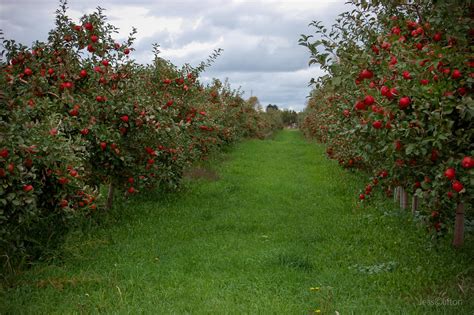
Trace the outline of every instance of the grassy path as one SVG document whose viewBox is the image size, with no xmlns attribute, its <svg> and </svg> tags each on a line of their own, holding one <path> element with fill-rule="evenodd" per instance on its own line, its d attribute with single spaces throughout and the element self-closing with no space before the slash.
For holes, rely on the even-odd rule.
<svg viewBox="0 0 474 315">
<path fill-rule="evenodd" d="M 473 294 L 472 245 L 457 253 L 444 242 L 433 247 L 426 239 L 426 234 L 411 223 L 410 216 L 390 209 L 390 204 L 377 208 L 359 208 L 354 201 L 355 193 L 362 184 L 360 178 L 343 171 L 333 162 L 324 159 L 323 148 L 308 144 L 297 131 L 283 131 L 273 140 L 265 141 L 251 140 L 238 146 L 216 167 L 220 178 L 215 181 L 200 180 L 191 182 L 178 194 L 140 197 L 121 206 L 122 217 L 114 224 L 95 230 L 90 234 L 73 236 L 66 246 L 64 259 L 51 265 L 42 264 L 21 276 L 13 287 L 3 289 L 0 298 L 0 313 L 63 313 L 199 314 L 307 314 L 319 309 L 322 314 L 405 314 L 463 314 L 473 310 Z M 455 300 L 457 305 L 429 305 L 438 297 Z"/>
</svg>

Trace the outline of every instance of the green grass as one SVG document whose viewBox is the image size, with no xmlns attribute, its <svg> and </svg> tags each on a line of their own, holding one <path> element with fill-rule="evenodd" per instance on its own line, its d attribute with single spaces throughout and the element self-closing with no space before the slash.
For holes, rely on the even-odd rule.
<svg viewBox="0 0 474 315">
<path fill-rule="evenodd" d="M 354 201 L 357 192 L 364 182 L 363 176 L 342 171 L 336 163 L 325 158 L 323 147 L 307 143 L 297 131 L 283 131 L 270 141 L 250 140 L 237 146 L 214 167 L 220 176 L 217 181 L 201 180 L 188 181 L 180 193 L 143 195 L 123 203 L 115 209 L 116 222 L 94 229 L 88 234 L 74 233 L 65 245 L 62 259 L 49 264 L 43 263 L 20 275 L 7 287 L 2 288 L 0 298 L 0 313 L 57 314 L 72 313 L 191 314 L 309 314 L 318 309 L 324 314 L 414 314 L 469 314 L 474 310 L 473 285 L 473 243 L 471 238 L 462 250 L 452 250 L 448 239 L 433 244 L 422 228 L 416 226 L 410 215 L 393 209 L 390 201 L 372 206 L 361 207 Z"/>
</svg>

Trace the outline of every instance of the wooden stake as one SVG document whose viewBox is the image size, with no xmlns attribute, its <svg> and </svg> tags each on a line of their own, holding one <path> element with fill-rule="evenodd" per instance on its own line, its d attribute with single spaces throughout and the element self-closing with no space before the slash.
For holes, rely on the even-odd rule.
<svg viewBox="0 0 474 315">
<path fill-rule="evenodd" d="M 407 209 L 408 205 L 408 195 L 407 191 L 403 188 L 400 188 L 400 208 L 403 210 Z"/>
<path fill-rule="evenodd" d="M 417 212 L 418 206 L 418 197 L 415 195 L 413 195 L 412 198 L 412 214 L 415 214 L 416 210 Z"/>
<path fill-rule="evenodd" d="M 400 188 L 402 187 L 398 186 L 394 188 L 394 202 L 397 203 L 400 201 Z"/>
<path fill-rule="evenodd" d="M 105 210 L 110 210 L 111 209 L 113 204 L 114 192 L 115 188 L 112 181 L 111 183 L 110 181 L 108 189 L 108 194 L 106 204 Z"/>
<path fill-rule="evenodd" d="M 459 203 L 457 206 L 454 231 L 453 246 L 457 248 L 461 247 L 463 245 L 464 237 L 464 216 L 465 212 L 464 205 L 463 203 Z"/>
</svg>

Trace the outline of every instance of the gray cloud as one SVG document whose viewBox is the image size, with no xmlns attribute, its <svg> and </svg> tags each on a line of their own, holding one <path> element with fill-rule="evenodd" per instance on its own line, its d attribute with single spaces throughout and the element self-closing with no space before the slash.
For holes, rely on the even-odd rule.
<svg viewBox="0 0 474 315">
<path fill-rule="evenodd" d="M 224 52 L 203 76 L 208 77 L 214 76 L 222 80 L 228 77 L 233 87 L 242 87 L 247 97 L 251 94 L 258 96 L 263 106 L 270 103 L 283 107 L 303 108 L 310 90 L 307 85 L 311 77 L 319 76 L 322 72 L 316 67 L 308 69 L 307 65 L 309 54 L 304 47 L 297 44 L 300 34 L 309 34 L 313 31 L 306 26 L 313 20 L 322 20 L 325 25 L 330 26 L 338 14 L 351 8 L 344 6 L 344 0 L 334 0 L 316 1 L 312 0 L 276 1 L 272 0 L 242 1 L 205 0 L 197 1 L 111 0 L 102 0 L 99 5 L 106 9 L 105 13 L 112 23 L 122 28 L 122 38 L 130 31 L 131 26 L 138 26 L 138 37 L 133 55 L 138 62 L 145 63 L 150 62 L 152 57 L 151 51 L 152 43 L 160 43 L 163 56 L 179 66 L 185 63 L 197 64 L 202 61 L 217 48 L 223 48 Z M 54 14 L 59 2 L 50 0 L 2 0 L 0 7 L 0 27 L 7 37 L 29 45 L 35 40 L 46 40 L 48 31 L 54 26 Z M 75 17 L 93 11 L 100 1 L 94 0 L 71 0 L 68 5 Z"/>
</svg>

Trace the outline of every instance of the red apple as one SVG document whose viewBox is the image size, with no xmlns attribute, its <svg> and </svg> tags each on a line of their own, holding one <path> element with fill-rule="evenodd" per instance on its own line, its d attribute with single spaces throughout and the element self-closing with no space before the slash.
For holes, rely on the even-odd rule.
<svg viewBox="0 0 474 315">
<path fill-rule="evenodd" d="M 382 128 L 383 125 L 381 121 L 379 120 L 375 120 L 377 121 L 374 121 L 372 125 L 375 129 L 379 129 Z"/>
<path fill-rule="evenodd" d="M 71 89 L 73 86 L 72 82 L 64 82 L 63 85 L 63 87 L 67 89 Z"/>
<path fill-rule="evenodd" d="M 58 182 L 62 185 L 67 184 L 69 181 L 69 179 L 64 177 L 60 177 L 58 180 Z"/>
<path fill-rule="evenodd" d="M 96 97 L 96 101 L 99 102 L 104 102 L 106 101 L 106 97 L 104 96 L 99 96 L 101 95 L 97 96 Z"/>
<path fill-rule="evenodd" d="M 411 99 L 409 97 L 405 96 L 406 97 L 402 97 L 399 101 L 399 108 L 402 109 L 406 109 L 411 103 Z"/>
<path fill-rule="evenodd" d="M 465 157 L 464 157 L 461 163 L 461 166 L 464 168 L 469 169 L 473 167 L 474 167 L 474 159 L 472 157 L 468 156 L 467 156 Z"/>
<path fill-rule="evenodd" d="M 360 76 L 363 79 L 371 79 L 373 76 L 373 72 L 369 71 L 371 70 L 365 69 L 361 71 Z"/>
<path fill-rule="evenodd" d="M 84 24 L 84 28 L 89 31 L 92 31 L 93 30 L 93 26 L 92 23 L 88 22 Z"/>
<path fill-rule="evenodd" d="M 448 168 L 444 173 L 444 175 L 447 179 L 452 180 L 455 178 L 456 173 L 454 168 Z"/>
<path fill-rule="evenodd" d="M 364 103 L 368 106 L 369 106 L 375 103 L 375 100 L 373 96 L 369 95 L 367 95 L 364 99 Z"/>
<path fill-rule="evenodd" d="M 435 149 L 432 149 L 431 154 L 430 160 L 434 162 L 438 159 L 439 155 L 439 151 Z"/>
<path fill-rule="evenodd" d="M 360 101 L 356 103 L 355 108 L 357 110 L 366 110 L 367 108 L 366 104 L 364 102 Z"/>
<path fill-rule="evenodd" d="M 397 58 L 395 56 L 391 56 L 391 58 L 389 64 L 393 66 L 394 64 L 395 66 L 398 62 Z"/>
<path fill-rule="evenodd" d="M 381 94 L 382 95 L 387 97 L 391 97 L 392 96 L 390 92 L 390 88 L 386 86 L 382 86 L 380 90 Z"/>
<path fill-rule="evenodd" d="M 451 76 L 454 79 L 458 79 L 462 77 L 462 75 L 460 71 L 458 70 L 460 69 L 454 69 Z"/>
<path fill-rule="evenodd" d="M 391 32 L 391 33 L 396 35 L 400 35 L 401 31 L 401 29 L 399 27 L 395 26 L 396 27 L 392 27 Z"/>
<path fill-rule="evenodd" d="M 145 151 L 149 154 L 152 155 L 156 155 L 156 154 L 155 150 L 150 147 L 145 147 Z"/>
<path fill-rule="evenodd" d="M 464 189 L 464 187 L 460 181 L 456 180 L 455 179 L 452 183 L 452 187 L 455 191 L 459 193 L 460 192 Z"/>
<path fill-rule="evenodd" d="M 400 140 L 396 140 L 394 143 L 394 146 L 396 151 L 400 151 L 402 148 L 402 144 Z"/>
<path fill-rule="evenodd" d="M 79 115 L 79 112 L 77 108 L 73 108 L 73 109 L 69 111 L 69 114 L 74 117 Z"/>
<path fill-rule="evenodd" d="M 9 155 L 9 150 L 5 148 L 4 148 L 0 150 L 0 157 L 5 158 L 7 158 Z"/>
<path fill-rule="evenodd" d="M 31 185 L 24 185 L 23 187 L 23 191 L 28 192 L 32 191 L 33 190 L 33 186 Z"/>
</svg>

